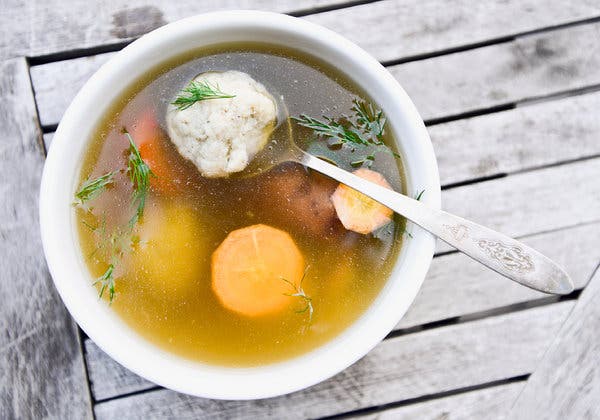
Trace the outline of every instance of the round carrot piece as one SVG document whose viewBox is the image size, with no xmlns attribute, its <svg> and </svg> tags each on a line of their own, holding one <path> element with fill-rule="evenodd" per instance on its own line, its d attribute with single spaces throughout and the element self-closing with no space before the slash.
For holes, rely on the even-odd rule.
<svg viewBox="0 0 600 420">
<path fill-rule="evenodd" d="M 340 220 L 346 229 L 363 234 L 367 234 L 390 222 L 393 214 L 393 211 L 383 205 L 359 192 L 341 183 L 332 195 L 331 199 L 337 214 Z M 352 173 L 362 178 L 392 190 L 390 185 L 380 173 L 364 168 L 360 168 Z"/>
<path fill-rule="evenodd" d="M 243 315 L 251 317 L 265 315 L 279 311 L 294 302 L 288 295 L 295 292 L 289 282 L 295 286 L 299 286 L 304 273 L 304 258 L 292 238 L 287 232 L 262 224 L 259 224 L 232 231 L 212 254 L 212 288 L 223 305 L 228 309 Z"/>
</svg>

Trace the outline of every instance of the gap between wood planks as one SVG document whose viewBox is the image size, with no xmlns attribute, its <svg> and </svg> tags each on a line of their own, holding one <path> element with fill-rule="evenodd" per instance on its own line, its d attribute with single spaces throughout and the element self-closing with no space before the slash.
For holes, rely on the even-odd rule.
<svg viewBox="0 0 600 420">
<path fill-rule="evenodd" d="M 328 420 L 341 419 L 370 414 L 375 414 L 382 411 L 435 400 L 442 398 L 460 395 L 475 391 L 521 382 L 525 382 L 529 378 L 530 374 L 526 374 L 500 380 L 488 382 L 467 387 L 459 388 L 450 391 L 446 391 L 409 399 L 371 407 L 365 407 L 360 409 L 319 418 L 319 420 Z"/>
</svg>

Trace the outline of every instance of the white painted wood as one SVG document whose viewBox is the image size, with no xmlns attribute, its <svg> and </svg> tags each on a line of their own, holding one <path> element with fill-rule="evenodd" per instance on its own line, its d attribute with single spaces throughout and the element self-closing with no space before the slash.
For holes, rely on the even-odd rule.
<svg viewBox="0 0 600 420">
<path fill-rule="evenodd" d="M 538 0 L 489 0 L 477 2 L 466 0 L 455 0 L 450 7 L 444 0 L 389 0 L 310 15 L 308 19 L 338 32 L 354 41 L 383 61 L 452 48 L 466 44 L 471 44 L 595 16 L 600 12 L 600 6 L 593 0 L 580 0 L 573 2 Z M 301 2 L 289 0 L 227 0 L 218 2 L 208 1 L 181 0 L 177 2 L 130 0 L 78 0 L 65 3 L 57 0 L 29 3 L 16 0 L 5 0 L 4 14 L 0 26 L 0 59 L 17 55 L 39 55 L 80 48 L 87 48 L 129 40 L 168 22 L 203 12 L 221 9 L 259 9 L 283 12 L 308 11 L 316 7 L 331 6 L 343 7 L 347 0 L 306 0 Z"/>
<path fill-rule="evenodd" d="M 57 295 L 44 262 L 39 232 L 37 203 L 43 162 L 40 133 L 36 124 L 36 112 L 25 58 L 0 62 L 0 194 L 0 319 L 0 418 L 91 418 L 91 406 L 76 328 Z"/>
<path fill-rule="evenodd" d="M 600 268 L 582 294 L 577 304 L 558 334 L 543 360 L 530 378 L 508 418 L 515 419 L 563 419 L 567 418 L 592 420 L 600 418 L 600 335 L 597 330 L 600 323 Z"/>
<path fill-rule="evenodd" d="M 600 220 L 600 183 L 594 181 L 600 178 L 600 157 L 574 163 L 511 175 L 507 177 L 446 190 L 442 193 L 442 206 L 445 210 L 494 229 L 513 237 L 520 237 L 537 233 Z M 444 251 L 452 249 L 447 245 L 438 240 L 437 251 Z"/>
<path fill-rule="evenodd" d="M 600 22 L 568 28 L 520 38 L 510 42 L 391 67 L 390 71 L 400 82 L 414 101 L 423 118 L 427 120 L 518 101 L 534 96 L 544 95 L 594 84 L 600 84 L 600 74 L 597 70 L 600 66 Z"/>
<path fill-rule="evenodd" d="M 410 309 L 399 323 L 397 328 L 406 328 L 459 316 L 492 310 L 503 307 L 546 297 L 547 295 L 521 286 L 484 267 L 463 254 L 455 253 L 434 258 L 426 279 Z M 597 243 L 600 236 L 600 224 L 598 222 L 522 238 L 523 242 L 540 251 L 555 261 L 567 271 L 578 289 L 583 288 L 587 283 L 600 259 L 600 248 Z"/>
<path fill-rule="evenodd" d="M 30 56 L 41 55 L 76 49 L 96 47 L 131 40 L 167 23 L 196 14 L 225 9 L 256 9 L 283 12 L 302 11 L 343 3 L 348 0 L 305 0 L 301 2 L 292 0 L 182 0 L 176 1 L 154 0 L 74 0 L 67 2 L 58 0 L 29 2 L 18 0 L 4 0 L 2 4 L 3 12 L 0 19 L 0 59 L 17 56 Z M 577 17 L 588 12 L 588 7 L 584 9 L 574 8 L 573 12 Z"/>
<path fill-rule="evenodd" d="M 291 419 L 324 416 L 417 397 L 521 375 L 531 372 L 575 303 L 567 301 L 560 303 L 467 323 L 417 333 L 386 340 L 360 361 L 333 378 L 306 390 L 275 398 L 255 401 L 224 401 L 195 398 L 167 390 L 160 390 L 109 401 L 95 406 L 95 413 L 98 419 L 161 418 L 282 418 Z"/>
<path fill-rule="evenodd" d="M 600 92 L 596 92 L 562 99 L 544 102 L 515 109 L 432 126 L 428 128 L 435 149 L 439 167 L 441 181 L 443 185 L 504 173 L 509 173 L 522 170 L 600 154 L 600 119 L 597 114 L 600 109 Z"/>
<path fill-rule="evenodd" d="M 317 14 L 305 18 L 309 20 L 335 30 L 364 48 L 380 60 L 386 61 L 434 52 L 474 44 L 491 39 L 497 39 L 540 28 L 594 16 L 600 14 L 600 4 L 592 0 L 565 2 L 554 0 L 488 0 L 482 1 L 454 0 L 450 3 L 444 0 L 387 0 L 355 7 Z"/>
<path fill-rule="evenodd" d="M 593 84 L 600 84 L 600 54 L 580 54 L 580 48 L 590 52 L 600 48 L 600 23 L 547 32 L 541 35 L 525 37 L 511 42 L 394 66 L 388 68 L 407 91 L 425 119 L 453 115 L 472 110 L 520 100 Z M 108 53 L 95 56 L 63 61 L 32 67 L 31 72 L 42 125 L 56 124 L 77 92 L 95 71 L 115 53 Z M 534 122 L 544 123 L 538 117 Z M 529 115 L 522 122 L 528 123 Z"/>
<path fill-rule="evenodd" d="M 359 420 L 477 420 L 485 419 L 502 420 L 506 418 L 503 414 L 509 409 L 524 386 L 524 381 L 506 384 L 432 400 L 377 412 L 365 415 L 352 416 L 348 418 Z"/>
</svg>

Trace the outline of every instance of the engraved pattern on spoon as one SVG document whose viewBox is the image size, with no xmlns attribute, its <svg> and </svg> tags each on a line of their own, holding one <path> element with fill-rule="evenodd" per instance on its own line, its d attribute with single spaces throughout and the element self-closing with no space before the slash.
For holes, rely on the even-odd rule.
<svg viewBox="0 0 600 420">
<path fill-rule="evenodd" d="M 505 269 L 523 274 L 534 271 L 535 267 L 530 255 L 524 252 L 521 247 L 513 245 L 507 245 L 499 241 L 495 241 L 486 239 L 479 239 L 476 242 L 479 247 L 490 257 L 498 261 Z"/>
<path fill-rule="evenodd" d="M 453 225 L 444 224 L 443 226 L 452 236 L 455 241 L 460 242 L 465 239 L 469 237 L 468 233 L 468 229 L 467 226 L 461 224 Z"/>
</svg>

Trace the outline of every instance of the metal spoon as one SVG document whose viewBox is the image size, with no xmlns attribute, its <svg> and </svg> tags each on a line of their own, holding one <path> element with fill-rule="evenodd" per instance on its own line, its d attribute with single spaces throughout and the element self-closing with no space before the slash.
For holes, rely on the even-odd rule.
<svg viewBox="0 0 600 420">
<path fill-rule="evenodd" d="M 375 200 L 423 228 L 470 257 L 506 277 L 523 285 L 542 292 L 556 294 L 568 294 L 574 290 L 573 283 L 567 273 L 555 263 L 537 251 L 514 239 L 488 228 L 438 209 L 431 208 L 421 202 L 368 181 L 306 152 L 296 145 L 291 134 L 291 126 L 283 100 L 278 100 L 279 113 L 278 120 L 279 131 L 285 127 L 284 135 L 275 136 L 267 148 L 256 156 L 254 160 L 244 172 L 249 173 L 262 172 L 281 163 L 291 161 L 296 162 L 326 175 L 354 189 Z"/>
</svg>

